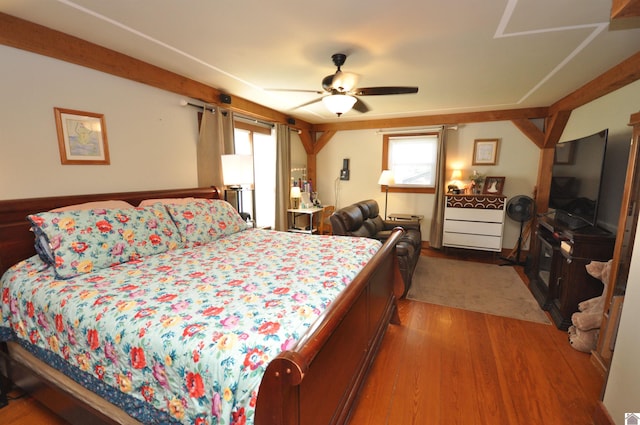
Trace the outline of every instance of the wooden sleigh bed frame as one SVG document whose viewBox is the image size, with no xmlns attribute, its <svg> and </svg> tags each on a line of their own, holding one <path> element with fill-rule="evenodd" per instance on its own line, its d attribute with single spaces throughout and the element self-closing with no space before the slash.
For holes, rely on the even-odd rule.
<svg viewBox="0 0 640 425">
<path fill-rule="evenodd" d="M 255 425 L 308 425 L 345 424 L 389 323 L 399 323 L 395 300 L 402 292 L 402 283 L 394 247 L 403 232 L 398 228 L 380 250 L 292 349 L 281 353 L 269 364 L 261 382 L 256 407 Z M 30 354 L 16 343 L 2 343 L 0 354 L 0 379 L 4 374 L 17 386 L 27 391 L 35 398 L 70 423 L 85 424 L 140 424 L 137 420 Z M 196 188 L 180 190 L 165 190 L 66 196 L 0 201 L 0 275 L 12 265 L 35 254 L 33 234 L 26 219 L 27 215 L 63 206 L 102 200 L 124 200 L 135 206 L 145 199 L 189 197 L 221 199 L 217 188 Z M 0 394 L 6 396 L 7 387 L 6 382 Z"/>
</svg>

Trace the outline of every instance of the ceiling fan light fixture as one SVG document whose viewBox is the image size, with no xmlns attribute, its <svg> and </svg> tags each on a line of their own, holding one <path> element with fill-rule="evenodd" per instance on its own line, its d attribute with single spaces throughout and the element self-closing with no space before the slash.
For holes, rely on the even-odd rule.
<svg viewBox="0 0 640 425">
<path fill-rule="evenodd" d="M 356 98 L 350 95 L 346 94 L 335 94 L 323 97 L 322 100 L 326 108 L 331 112 L 335 114 L 339 117 L 344 113 L 348 111 L 353 107 L 357 100 Z"/>
</svg>

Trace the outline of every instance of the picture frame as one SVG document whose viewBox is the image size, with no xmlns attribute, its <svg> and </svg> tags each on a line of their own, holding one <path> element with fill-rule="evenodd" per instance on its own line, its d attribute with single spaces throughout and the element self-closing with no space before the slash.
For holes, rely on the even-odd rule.
<svg viewBox="0 0 640 425">
<path fill-rule="evenodd" d="M 498 151 L 499 139 L 475 139 L 474 142 L 473 156 L 472 161 L 472 165 L 497 165 L 497 155 Z"/>
<path fill-rule="evenodd" d="M 483 189 L 482 193 L 486 195 L 502 195 L 506 178 L 501 176 L 487 176 L 484 181 L 483 185 Z"/>
<path fill-rule="evenodd" d="M 554 164 L 565 165 L 569 165 L 573 163 L 574 155 L 574 143 L 558 143 L 555 148 L 554 159 Z"/>
<path fill-rule="evenodd" d="M 54 107 L 54 111 L 61 164 L 66 165 L 109 165 L 110 163 L 107 134 L 105 120 L 103 114 Z"/>
</svg>

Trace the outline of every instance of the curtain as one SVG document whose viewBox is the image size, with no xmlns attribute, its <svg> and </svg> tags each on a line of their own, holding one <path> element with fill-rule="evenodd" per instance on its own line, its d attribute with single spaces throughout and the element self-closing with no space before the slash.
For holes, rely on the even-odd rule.
<svg viewBox="0 0 640 425">
<path fill-rule="evenodd" d="M 213 113 L 210 109 L 205 108 L 202 114 L 199 137 L 197 145 L 197 165 L 198 187 L 205 187 L 215 186 L 220 190 L 224 189 L 221 160 L 221 154 L 234 154 L 234 137 L 233 116 L 230 111 L 221 111 L 218 107 Z"/>
<path fill-rule="evenodd" d="M 276 124 L 276 167 L 275 226 L 275 230 L 286 231 L 288 227 L 287 218 L 287 209 L 289 208 L 290 192 L 291 166 L 290 147 L 291 143 L 290 134 L 290 130 L 287 125 L 280 124 Z"/>
<path fill-rule="evenodd" d="M 436 168 L 435 193 L 434 205 L 431 224 L 429 242 L 431 248 L 439 249 L 442 248 L 443 234 L 445 192 L 446 170 L 446 157 L 447 131 L 445 126 L 442 126 L 440 133 Z"/>
</svg>

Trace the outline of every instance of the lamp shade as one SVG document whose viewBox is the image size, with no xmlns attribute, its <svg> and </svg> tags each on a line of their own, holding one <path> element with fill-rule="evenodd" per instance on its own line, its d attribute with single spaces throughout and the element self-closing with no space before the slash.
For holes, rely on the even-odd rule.
<svg viewBox="0 0 640 425">
<path fill-rule="evenodd" d="M 462 176 L 462 173 L 460 169 L 454 169 L 452 173 L 451 180 L 456 181 L 461 180 Z"/>
<path fill-rule="evenodd" d="M 300 187 L 296 186 L 292 186 L 294 187 L 291 187 L 291 192 L 290 197 L 294 199 L 301 198 L 301 192 Z"/>
<path fill-rule="evenodd" d="M 223 183 L 227 186 L 241 186 L 252 185 L 254 182 L 253 165 L 253 155 L 221 155 L 223 178 Z"/>
<path fill-rule="evenodd" d="M 394 175 L 392 170 L 383 170 L 378 181 L 379 186 L 380 185 L 384 185 L 386 186 L 393 185 L 395 181 L 394 179 Z"/>
<path fill-rule="evenodd" d="M 322 98 L 323 103 L 330 112 L 334 113 L 339 116 L 344 113 L 350 110 L 356 102 L 357 100 L 356 98 L 350 95 L 344 94 L 333 94 Z"/>
</svg>

